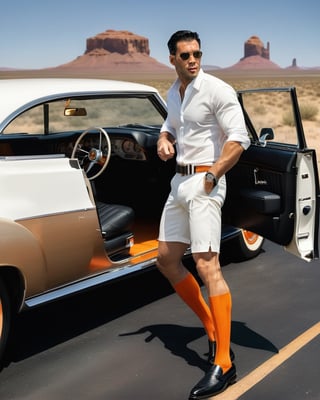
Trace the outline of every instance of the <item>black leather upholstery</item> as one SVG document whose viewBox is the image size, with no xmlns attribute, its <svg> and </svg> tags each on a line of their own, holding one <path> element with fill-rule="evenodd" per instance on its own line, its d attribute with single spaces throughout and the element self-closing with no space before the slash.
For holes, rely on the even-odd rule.
<svg viewBox="0 0 320 400">
<path fill-rule="evenodd" d="M 240 194 L 242 198 L 245 202 L 247 206 L 260 213 L 265 214 L 279 215 L 281 210 L 281 197 L 277 194 L 262 190 L 256 189 L 241 189 Z"/>
<path fill-rule="evenodd" d="M 127 206 L 115 204 L 108 204 L 97 201 L 96 204 L 98 214 L 100 221 L 101 229 L 104 236 L 105 240 L 119 236 L 126 232 L 130 231 L 132 227 L 134 219 L 134 213 L 133 209 Z"/>
</svg>

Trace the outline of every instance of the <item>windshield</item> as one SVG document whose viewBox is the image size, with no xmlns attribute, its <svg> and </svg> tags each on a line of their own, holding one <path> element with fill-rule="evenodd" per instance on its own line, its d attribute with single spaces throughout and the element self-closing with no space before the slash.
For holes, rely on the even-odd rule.
<svg viewBox="0 0 320 400">
<path fill-rule="evenodd" d="M 40 134 L 81 130 L 84 126 L 91 127 L 99 126 L 105 127 L 125 125 L 129 124 L 146 125 L 161 125 L 164 119 L 148 98 L 142 97 L 128 97 L 126 98 L 109 98 L 87 99 L 65 99 L 39 105 L 23 113 L 10 123 L 3 133 L 7 134 L 14 133 Z M 65 113 L 66 107 L 80 111 L 76 113 Z"/>
</svg>

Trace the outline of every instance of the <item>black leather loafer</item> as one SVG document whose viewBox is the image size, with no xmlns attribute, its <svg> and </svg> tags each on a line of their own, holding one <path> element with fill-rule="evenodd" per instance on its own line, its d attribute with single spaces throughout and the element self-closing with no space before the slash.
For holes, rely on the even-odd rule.
<svg viewBox="0 0 320 400">
<path fill-rule="evenodd" d="M 209 370 L 205 375 L 193 388 L 190 393 L 189 400 L 199 400 L 207 398 L 218 394 L 225 390 L 231 384 L 235 383 L 236 379 L 236 368 L 233 363 L 231 367 L 224 375 L 221 367 L 217 365 L 212 365 Z"/>
<path fill-rule="evenodd" d="M 208 340 L 209 351 L 208 352 L 208 358 L 207 360 L 209 364 L 214 364 L 214 360 L 216 352 L 216 343 L 217 342 Z M 235 355 L 231 348 L 230 350 L 230 357 L 231 361 L 234 361 Z"/>
</svg>

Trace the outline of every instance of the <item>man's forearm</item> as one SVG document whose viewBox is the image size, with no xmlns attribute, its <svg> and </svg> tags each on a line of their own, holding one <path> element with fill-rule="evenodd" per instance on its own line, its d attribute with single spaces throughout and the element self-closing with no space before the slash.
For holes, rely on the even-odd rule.
<svg viewBox="0 0 320 400">
<path fill-rule="evenodd" d="M 218 179 L 231 169 L 238 161 L 244 149 L 239 142 L 233 142 L 229 141 L 231 142 L 226 142 L 224 146 L 220 156 L 210 169 L 210 170 Z"/>
</svg>

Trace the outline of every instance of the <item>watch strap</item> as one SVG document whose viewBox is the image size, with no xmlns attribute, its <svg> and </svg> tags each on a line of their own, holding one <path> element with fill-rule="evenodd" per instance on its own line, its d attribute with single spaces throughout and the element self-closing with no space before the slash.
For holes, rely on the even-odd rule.
<svg viewBox="0 0 320 400">
<path fill-rule="evenodd" d="M 213 183 L 215 187 L 218 183 L 218 181 L 216 177 L 212 172 L 208 171 L 205 176 L 206 181 L 214 182 Z"/>
</svg>

